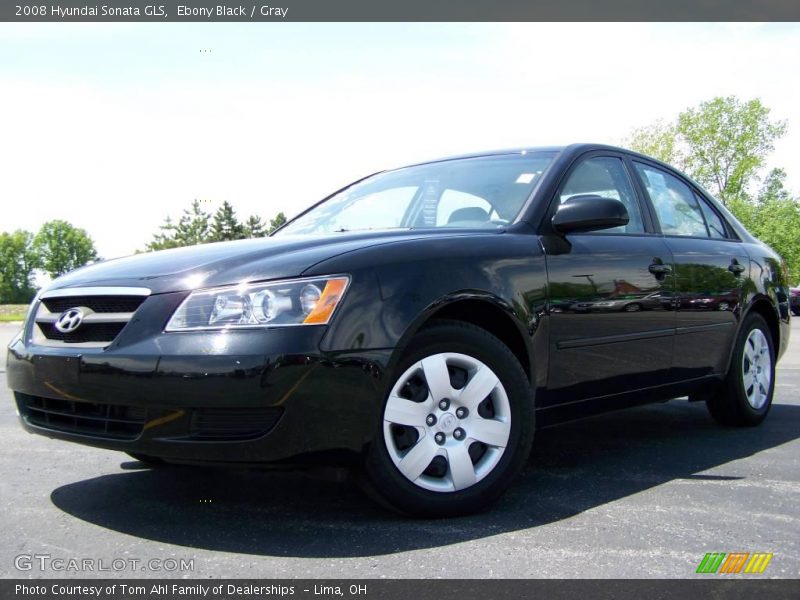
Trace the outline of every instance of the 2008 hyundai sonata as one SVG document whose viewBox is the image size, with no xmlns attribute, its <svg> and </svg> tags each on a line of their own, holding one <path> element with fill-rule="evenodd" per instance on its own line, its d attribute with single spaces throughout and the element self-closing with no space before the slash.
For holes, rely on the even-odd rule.
<svg viewBox="0 0 800 600">
<path fill-rule="evenodd" d="M 463 156 L 380 173 L 356 182 L 303 212 L 270 237 L 144 254 L 89 266 L 55 280 L 33 303 L 22 334 L 10 344 L 7 372 L 24 426 L 30 432 L 128 453 L 147 463 L 286 464 L 332 463 L 354 465 L 375 497 L 401 512 L 427 516 L 463 514 L 482 509 L 502 494 L 526 462 L 536 427 L 612 409 L 683 396 L 706 402 L 711 416 L 724 425 L 753 426 L 765 419 L 772 401 L 776 362 L 789 342 L 789 306 L 785 264 L 697 184 L 664 163 L 614 147 L 580 144 Z"/>
</svg>

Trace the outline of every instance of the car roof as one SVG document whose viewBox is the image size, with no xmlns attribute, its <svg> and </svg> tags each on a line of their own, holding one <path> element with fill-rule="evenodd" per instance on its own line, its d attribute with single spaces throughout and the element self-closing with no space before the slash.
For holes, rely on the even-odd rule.
<svg viewBox="0 0 800 600">
<path fill-rule="evenodd" d="M 481 151 L 441 157 L 410 164 L 400 168 L 430 164 L 444 161 L 495 156 L 522 154 L 541 152 L 550 152 L 561 153 L 566 151 L 575 152 L 582 152 L 592 150 L 609 150 L 619 152 L 626 152 L 634 155 L 639 153 L 623 148 L 605 144 L 584 142 L 565 145 L 528 146 Z"/>
</svg>

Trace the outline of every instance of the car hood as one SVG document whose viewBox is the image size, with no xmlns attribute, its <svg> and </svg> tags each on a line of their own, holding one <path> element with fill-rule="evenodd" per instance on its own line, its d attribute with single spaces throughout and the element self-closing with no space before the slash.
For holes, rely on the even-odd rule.
<svg viewBox="0 0 800 600">
<path fill-rule="evenodd" d="M 93 286 L 128 286 L 149 288 L 152 293 L 174 292 L 247 282 L 269 280 L 299 276 L 315 264 L 342 254 L 370 247 L 382 246 L 409 239 L 498 233 L 492 230 L 468 231 L 426 232 L 403 230 L 386 230 L 318 235 L 283 236 L 207 244 L 135 255 L 106 261 L 80 268 L 53 281 L 46 290 Z"/>
</svg>

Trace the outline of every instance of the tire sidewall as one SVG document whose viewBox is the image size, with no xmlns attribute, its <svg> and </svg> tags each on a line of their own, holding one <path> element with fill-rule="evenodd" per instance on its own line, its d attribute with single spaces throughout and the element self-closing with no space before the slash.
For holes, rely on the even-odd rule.
<svg viewBox="0 0 800 600">
<path fill-rule="evenodd" d="M 381 408 L 378 430 L 367 454 L 365 465 L 367 473 L 377 493 L 392 506 L 406 512 L 431 516 L 466 514 L 486 506 L 499 496 L 526 462 L 529 455 L 533 436 L 533 396 L 527 378 L 518 361 L 501 341 L 482 330 L 468 326 L 443 323 L 422 331 L 416 336 L 392 371 Z M 389 455 L 384 438 L 383 415 L 390 391 L 407 369 L 427 356 L 446 352 L 465 354 L 482 361 L 498 376 L 507 394 L 511 413 L 511 426 L 508 444 L 499 462 L 489 474 L 471 487 L 456 492 L 436 492 L 422 488 L 410 481 L 399 471 Z"/>
</svg>

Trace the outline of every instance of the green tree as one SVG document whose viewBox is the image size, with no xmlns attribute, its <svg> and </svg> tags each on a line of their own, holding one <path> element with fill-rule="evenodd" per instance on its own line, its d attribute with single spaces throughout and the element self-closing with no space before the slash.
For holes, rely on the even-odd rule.
<svg viewBox="0 0 800 600">
<path fill-rule="evenodd" d="M 195 199 L 192 203 L 190 209 L 185 209 L 183 214 L 175 228 L 175 240 L 177 246 L 189 246 L 210 242 L 210 215 L 201 208 L 199 200 Z"/>
<path fill-rule="evenodd" d="M 718 97 L 682 111 L 674 122 L 666 123 L 662 121 L 634 130 L 625 142 L 630 148 L 673 164 L 682 169 L 717 196 L 726 205 L 735 199 L 746 199 L 774 146 L 774 142 L 786 132 L 786 122 L 769 120 L 770 110 L 757 99 L 742 101 L 734 96 Z"/>
<path fill-rule="evenodd" d="M 244 237 L 249 238 L 259 238 L 267 235 L 265 225 L 259 216 L 255 215 L 251 215 L 244 224 Z"/>
<path fill-rule="evenodd" d="M 0 303 L 11 303 L 18 304 L 30 302 L 35 294 L 35 287 L 33 283 L 33 272 L 38 264 L 38 258 L 33 246 L 33 234 L 23 230 L 18 230 L 12 233 L 0 232 Z"/>
<path fill-rule="evenodd" d="M 270 234 L 287 222 L 287 218 L 283 212 L 279 212 L 275 217 L 270 220 L 269 232 Z"/>
<path fill-rule="evenodd" d="M 757 198 L 759 205 L 769 201 L 778 200 L 788 200 L 792 197 L 785 186 L 786 172 L 783 168 L 776 168 L 771 170 L 765 179 Z"/>
<path fill-rule="evenodd" d="M 729 208 L 750 232 L 778 252 L 786 262 L 789 269 L 790 282 L 794 285 L 800 284 L 800 202 L 791 195 L 784 185 L 785 172 L 781 169 L 773 169 L 766 178 L 759 194 L 754 202 L 743 199 L 735 199 Z"/>
<path fill-rule="evenodd" d="M 54 278 L 99 259 L 92 240 L 84 229 L 78 228 L 63 220 L 54 220 L 44 223 L 34 238 L 33 243 L 34 250 L 38 257 L 38 264 L 44 271 Z"/>
<path fill-rule="evenodd" d="M 246 236 L 244 227 L 237 219 L 233 208 L 229 202 L 224 201 L 214 215 L 210 230 L 209 241 L 226 241 L 242 239 Z"/>
<path fill-rule="evenodd" d="M 740 212 L 737 216 L 755 236 L 772 247 L 786 262 L 789 269 L 790 282 L 794 285 L 800 284 L 800 203 L 792 199 L 773 199 L 766 201 L 755 209 L 750 204 L 747 211 Z"/>
<path fill-rule="evenodd" d="M 678 135 L 676 124 L 659 120 L 651 125 L 634 129 L 623 144 L 629 148 L 646 155 L 676 166 L 681 167 L 682 161 L 677 145 Z"/>
<path fill-rule="evenodd" d="M 244 224 L 238 221 L 233 206 L 225 200 L 212 217 L 202 209 L 199 200 L 194 200 L 189 208 L 184 210 L 177 224 L 168 216 L 145 247 L 147 251 L 152 251 L 200 244 L 208 242 L 260 237 L 264 237 L 285 223 L 287 219 L 284 213 L 280 212 L 269 221 L 269 227 L 258 215 L 251 215 Z"/>
<path fill-rule="evenodd" d="M 153 239 L 146 246 L 146 251 L 154 251 L 173 248 L 180 246 L 176 237 L 176 227 L 171 217 L 167 216 L 163 224 L 159 226 L 159 232 L 153 235 Z"/>
<path fill-rule="evenodd" d="M 733 199 L 746 197 L 749 185 L 765 165 L 766 158 L 774 148 L 774 142 L 786 132 L 786 122 L 769 120 L 770 110 L 757 99 L 742 101 L 734 96 L 724 97 L 718 97 L 686 110 L 678 116 L 677 127 L 681 140 L 686 146 L 685 167 L 701 185 L 706 186 L 726 204 Z"/>
</svg>

